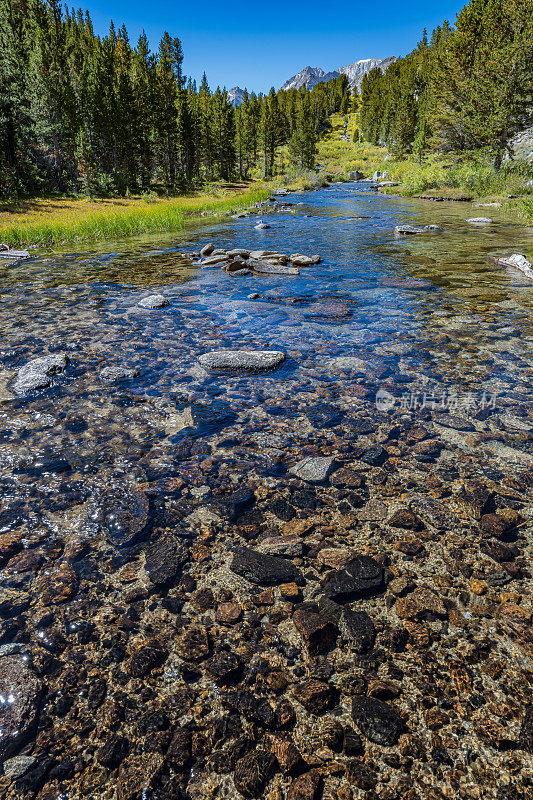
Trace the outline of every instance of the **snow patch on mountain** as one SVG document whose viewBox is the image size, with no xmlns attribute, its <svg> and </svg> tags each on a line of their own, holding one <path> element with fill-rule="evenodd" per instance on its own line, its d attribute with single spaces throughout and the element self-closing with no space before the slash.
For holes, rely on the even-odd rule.
<svg viewBox="0 0 533 800">
<path fill-rule="evenodd" d="M 228 91 L 228 102 L 235 107 L 239 106 L 243 101 L 244 95 L 244 91 L 239 87 L 234 87 Z"/>
<path fill-rule="evenodd" d="M 292 89 L 299 89 L 303 87 L 311 89 L 320 82 L 325 82 L 338 77 L 342 74 L 346 74 L 351 88 L 357 87 L 359 90 L 364 75 L 377 67 L 384 72 L 396 59 L 394 56 L 383 60 L 378 58 L 362 59 L 357 61 L 352 64 L 341 67 L 337 70 L 326 72 L 319 67 L 314 67 L 308 66 L 300 72 L 290 78 L 282 85 L 281 89 L 285 91 Z"/>
</svg>

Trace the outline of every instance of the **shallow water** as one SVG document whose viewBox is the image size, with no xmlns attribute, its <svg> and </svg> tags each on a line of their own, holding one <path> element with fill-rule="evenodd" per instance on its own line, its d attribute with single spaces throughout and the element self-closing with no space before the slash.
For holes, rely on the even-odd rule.
<svg viewBox="0 0 533 800">
<path fill-rule="evenodd" d="M 178 731 L 192 720 L 209 738 L 227 710 L 205 664 L 211 641 L 215 653 L 232 647 L 247 658 L 246 687 L 254 679 L 256 654 L 284 668 L 296 688 L 307 673 L 342 689 L 333 717 L 349 723 L 351 702 L 378 668 L 398 682 L 399 706 L 428 743 L 425 758 L 382 762 L 383 781 L 393 786 L 407 763 L 409 787 L 434 786 L 444 781 L 434 728 L 424 731 L 418 715 L 428 692 L 453 698 L 443 706 L 453 718 L 446 736 L 446 763 L 462 765 L 473 786 L 495 784 L 487 798 L 502 798 L 500 784 L 521 786 L 514 750 L 506 767 L 507 744 L 496 752 L 470 722 L 486 698 L 490 737 L 517 730 L 528 685 L 524 652 L 531 647 L 527 612 L 515 604 L 527 590 L 533 456 L 530 387 L 533 374 L 532 285 L 494 260 L 517 251 L 533 257 L 533 230 L 490 208 L 495 224 L 481 229 L 464 221 L 485 212 L 465 204 L 424 204 L 375 194 L 367 187 L 350 184 L 290 197 L 288 209 L 260 209 L 272 228 L 256 232 L 257 217 L 191 226 L 178 236 L 152 236 L 75 253 L 38 255 L 16 266 L 0 265 L 1 372 L 0 377 L 0 681 L 1 704 L 0 759 L 23 751 L 40 765 L 18 781 L 0 778 L 1 796 L 29 798 L 57 759 L 64 772 L 50 773 L 48 798 L 114 798 L 150 798 L 179 796 L 151 791 L 150 786 L 179 780 L 190 798 L 241 797 L 224 773 L 215 778 L 221 793 L 212 792 L 213 770 L 201 740 L 190 769 L 160 774 L 159 751 L 166 752 L 171 733 L 140 722 L 162 708 Z M 345 639 L 330 663 L 309 657 L 288 626 L 295 596 L 314 603 L 331 571 L 355 552 L 374 555 L 405 583 L 396 593 L 431 586 L 428 620 L 386 595 L 357 601 L 380 625 L 378 655 L 354 655 Z M 295 533 L 303 555 L 301 589 L 289 582 L 276 604 L 228 564 L 235 544 L 256 546 L 281 532 Z M 295 275 L 232 277 L 217 269 L 194 268 L 188 256 L 210 240 L 217 246 L 320 254 L 322 262 Z M 209 373 L 198 365 L 199 354 L 220 348 L 279 348 L 288 355 L 281 368 L 265 374 Z M 35 357 L 54 352 L 68 353 L 70 364 L 49 388 L 18 397 L 12 386 L 19 368 Z M 336 760 L 309 739 L 317 719 L 300 711 L 292 736 L 311 764 Z M 325 486 L 298 479 L 289 471 L 307 455 L 325 457 L 335 471 Z M 100 756 L 110 730 L 126 734 L 132 749 L 118 773 Z M 458 654 L 476 635 L 484 655 L 470 659 L 463 696 L 453 694 Z M 401 222 L 441 224 L 445 231 L 412 238 L 394 238 L 394 226 Z M 205 624 L 206 647 L 198 654 L 178 637 L 182 625 Z M 109 365 L 138 369 L 138 377 L 109 385 L 99 375 Z M 157 311 L 139 308 L 138 300 L 157 291 L 166 295 L 170 305 Z M 216 596 L 217 613 L 238 612 L 233 621 L 212 624 Z M 485 671 L 487 653 L 500 659 L 501 671 Z M 471 770 L 480 763 L 493 767 L 493 779 Z M 406 521 L 407 503 L 425 520 Z M 397 620 L 406 621 L 401 647 Z M 513 551 L 489 536 L 512 541 Z M 508 609 L 499 588 L 508 587 Z M 255 682 L 261 698 L 270 691 Z M 369 764 L 381 759 L 374 747 Z"/>
<path fill-rule="evenodd" d="M 375 397 L 380 389 L 386 392 L 383 413 L 424 409 L 471 413 L 489 407 L 525 418 L 513 433 L 524 450 L 529 450 L 529 389 L 533 365 L 531 313 L 533 286 L 511 271 L 494 264 L 494 257 L 520 251 L 533 255 L 533 231 L 492 208 L 494 225 L 476 228 L 463 220 L 484 212 L 467 204 L 425 204 L 377 194 L 362 185 L 349 184 L 289 197 L 290 209 L 260 211 L 273 227 L 256 232 L 257 217 L 194 226 L 179 235 L 108 244 L 93 251 L 38 256 L 11 267 L 2 265 L 0 313 L 2 340 L 0 475 L 11 488 L 38 485 L 41 477 L 53 475 L 56 481 L 91 475 L 91 482 L 146 479 L 175 471 L 181 442 L 206 439 L 214 434 L 253 431 L 258 445 L 283 448 L 297 435 L 312 442 L 317 430 L 332 428 L 356 405 L 376 414 Z M 223 248 L 242 247 L 321 255 L 322 263 L 293 276 L 230 277 L 218 269 L 199 269 L 181 254 L 198 250 L 207 240 Z M 207 373 L 196 363 L 199 353 L 218 348 L 279 348 L 288 354 L 285 364 L 275 372 L 257 375 Z M 69 353 L 70 368 L 48 389 L 18 398 L 11 389 L 16 370 L 32 358 L 57 350 Z M 439 223 L 445 232 L 395 239 L 394 226 L 400 222 Z M 99 379 L 99 370 L 108 364 L 139 368 L 139 377 L 108 386 Z M 158 289 L 171 301 L 167 308 L 150 311 L 137 307 L 138 300 Z M 346 371 L 333 358 L 355 355 L 361 362 Z"/>
</svg>

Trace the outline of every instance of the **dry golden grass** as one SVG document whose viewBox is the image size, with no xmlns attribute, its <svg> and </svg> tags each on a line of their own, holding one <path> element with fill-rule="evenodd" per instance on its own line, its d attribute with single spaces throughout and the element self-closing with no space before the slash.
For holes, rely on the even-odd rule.
<svg viewBox="0 0 533 800">
<path fill-rule="evenodd" d="M 65 198 L 61 199 L 33 199 L 0 206 L 0 239 L 12 246 L 35 244 L 55 245 L 77 240 L 89 241 L 141 234 L 153 231 L 168 231 L 181 229 L 186 218 L 222 214 L 253 204 L 267 197 L 270 191 L 260 185 L 249 187 L 243 184 L 226 184 L 221 186 L 213 187 L 209 193 L 187 195 L 170 198 L 160 198 L 154 195 L 143 197 L 88 199 Z"/>
</svg>

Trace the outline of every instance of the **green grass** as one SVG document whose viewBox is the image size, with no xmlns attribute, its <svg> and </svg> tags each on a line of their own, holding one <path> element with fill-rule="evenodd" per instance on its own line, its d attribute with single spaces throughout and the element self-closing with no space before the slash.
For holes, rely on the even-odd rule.
<svg viewBox="0 0 533 800">
<path fill-rule="evenodd" d="M 33 244 L 51 246 L 77 241 L 88 242 L 134 236 L 152 232 L 176 231 L 182 229 L 186 220 L 196 217 L 223 215 L 252 205 L 267 198 L 270 193 L 268 188 L 259 186 L 240 193 L 226 193 L 219 197 L 207 195 L 178 197 L 173 199 L 157 201 L 140 199 L 111 202 L 102 209 L 98 203 L 79 201 L 61 201 L 43 202 L 43 211 L 37 200 L 37 213 L 23 212 L 12 212 L 15 218 L 12 222 L 3 220 L 0 226 L 0 239 L 13 247 L 21 247 Z"/>
</svg>

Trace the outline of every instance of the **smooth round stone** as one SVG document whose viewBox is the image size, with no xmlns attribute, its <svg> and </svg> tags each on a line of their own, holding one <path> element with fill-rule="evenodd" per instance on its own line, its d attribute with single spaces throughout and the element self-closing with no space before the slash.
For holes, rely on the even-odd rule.
<svg viewBox="0 0 533 800">
<path fill-rule="evenodd" d="M 466 220 L 467 223 L 475 225 L 487 225 L 492 224 L 493 220 L 489 218 L 485 217 L 479 217 L 475 218 L 471 218 Z"/>
<path fill-rule="evenodd" d="M 169 305 L 169 301 L 163 295 L 159 294 L 154 294 L 142 299 L 138 302 L 138 306 L 149 309 L 157 309 L 165 307 Z"/>
<path fill-rule="evenodd" d="M 255 371 L 271 369 L 277 367 L 287 358 L 283 352 L 274 350 L 266 351 L 238 350 L 218 350 L 205 353 L 199 356 L 198 360 L 201 365 L 208 369 L 239 369 Z"/>
</svg>

